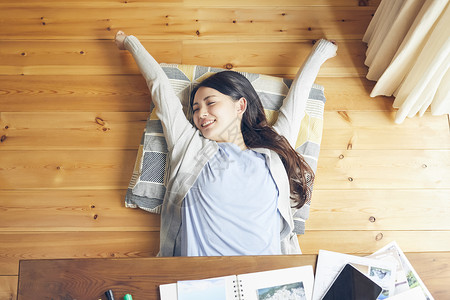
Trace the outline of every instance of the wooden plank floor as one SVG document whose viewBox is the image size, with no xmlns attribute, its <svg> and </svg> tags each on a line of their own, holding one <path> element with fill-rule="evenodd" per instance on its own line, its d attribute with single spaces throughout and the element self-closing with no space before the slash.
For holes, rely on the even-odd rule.
<svg viewBox="0 0 450 300">
<path fill-rule="evenodd" d="M 448 116 L 433 117 L 429 112 L 421 118 L 407 119 L 401 126 L 394 123 L 393 99 L 386 97 L 369 98 L 374 83 L 364 79 L 367 69 L 364 65 L 366 45 L 360 41 L 380 1 L 334 0 L 233 0 L 227 1 L 183 0 L 145 0 L 45 1 L 18 0 L 0 2 L 0 23 L 3 29 L 0 40 L 0 299 L 15 299 L 19 259 L 58 258 L 137 257 L 154 256 L 158 250 L 159 217 L 139 210 L 124 208 L 123 201 L 150 103 L 147 87 L 130 55 L 117 50 L 113 42 L 114 33 L 120 29 L 137 36 L 159 62 L 206 65 L 280 76 L 292 77 L 309 51 L 314 40 L 324 37 L 336 40 L 339 45 L 338 56 L 325 63 L 316 82 L 324 86 L 327 99 L 322 146 L 307 233 L 299 237 L 303 253 L 316 253 L 321 249 L 352 253 L 371 253 L 395 239 L 405 252 L 450 252 L 450 171 L 450 141 Z M 442 290 L 436 299 L 443 299 L 446 294 Z"/>
</svg>

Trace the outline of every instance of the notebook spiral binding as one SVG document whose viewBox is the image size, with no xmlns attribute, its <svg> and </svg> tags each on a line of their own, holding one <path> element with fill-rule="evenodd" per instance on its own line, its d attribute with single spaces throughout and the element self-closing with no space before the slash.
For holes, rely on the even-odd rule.
<svg viewBox="0 0 450 300">
<path fill-rule="evenodd" d="M 244 292 L 242 284 L 242 280 L 239 280 L 239 287 L 238 287 L 240 291 L 239 293 L 240 297 L 240 300 L 244 300 L 245 299 L 244 296 Z"/>
<path fill-rule="evenodd" d="M 238 292 L 236 282 L 236 280 L 233 280 L 233 286 L 235 299 L 238 299 Z"/>
<path fill-rule="evenodd" d="M 242 284 L 242 280 L 237 280 L 239 281 L 237 284 L 236 280 L 233 280 L 233 287 L 234 291 L 235 299 L 244 300 L 244 292 Z"/>
</svg>

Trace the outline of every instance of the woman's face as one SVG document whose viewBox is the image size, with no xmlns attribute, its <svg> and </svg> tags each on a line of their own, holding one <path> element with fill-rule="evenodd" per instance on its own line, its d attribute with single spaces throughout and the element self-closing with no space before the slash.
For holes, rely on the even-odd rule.
<svg viewBox="0 0 450 300">
<path fill-rule="evenodd" d="M 219 142 L 229 142 L 234 143 L 242 138 L 241 125 L 242 116 L 246 108 L 246 99 L 242 98 L 236 101 L 214 89 L 207 87 L 200 87 L 197 91 L 194 98 L 192 106 L 193 112 L 193 121 L 204 137 Z"/>
</svg>

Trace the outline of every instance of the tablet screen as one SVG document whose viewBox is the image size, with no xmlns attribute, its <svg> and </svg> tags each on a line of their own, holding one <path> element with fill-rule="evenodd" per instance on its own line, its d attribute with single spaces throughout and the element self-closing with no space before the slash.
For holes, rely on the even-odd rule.
<svg viewBox="0 0 450 300">
<path fill-rule="evenodd" d="M 322 300 L 376 300 L 382 290 L 381 287 L 366 276 L 351 265 L 350 264 L 346 264 L 323 297 Z"/>
</svg>

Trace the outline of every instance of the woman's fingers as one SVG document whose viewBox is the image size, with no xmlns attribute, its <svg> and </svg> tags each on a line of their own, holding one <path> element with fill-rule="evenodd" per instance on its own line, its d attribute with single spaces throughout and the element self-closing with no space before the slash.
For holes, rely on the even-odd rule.
<svg viewBox="0 0 450 300">
<path fill-rule="evenodd" d="M 123 31 L 118 31 L 116 34 L 115 38 L 115 42 L 117 46 L 120 50 L 125 50 L 124 41 L 127 36 Z"/>
</svg>

